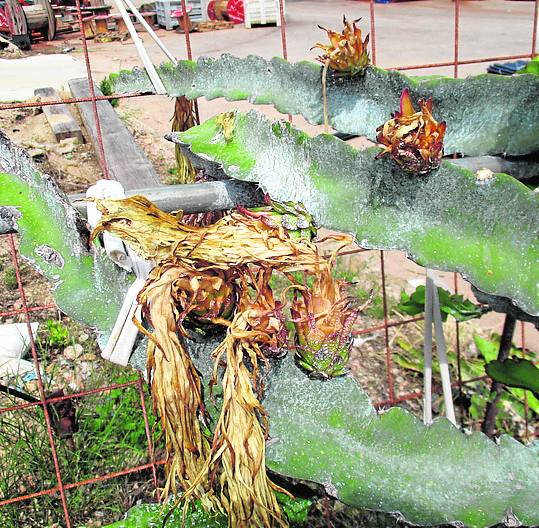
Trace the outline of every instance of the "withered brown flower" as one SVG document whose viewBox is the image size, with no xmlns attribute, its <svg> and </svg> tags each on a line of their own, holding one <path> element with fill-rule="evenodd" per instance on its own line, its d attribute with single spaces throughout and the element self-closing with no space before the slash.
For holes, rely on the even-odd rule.
<svg viewBox="0 0 539 528">
<path fill-rule="evenodd" d="M 379 154 L 377 158 L 389 153 L 394 161 L 405 171 L 416 175 L 425 174 L 439 167 L 443 154 L 443 141 L 446 128 L 446 121 L 438 123 L 432 115 L 433 106 L 432 99 L 418 101 L 420 111 L 415 110 L 408 88 L 402 91 L 400 102 L 400 111 L 394 113 L 391 119 L 377 129 L 377 141 L 386 148 Z"/>
<path fill-rule="evenodd" d="M 178 276 L 173 284 L 172 295 L 177 304 L 182 310 L 178 315 L 178 320 L 181 324 L 185 320 L 193 324 L 210 324 L 214 318 L 228 319 L 232 314 L 236 300 L 233 286 L 234 274 L 233 270 L 208 269 L 200 270 L 177 261 L 173 265 L 178 271 Z"/>
<path fill-rule="evenodd" d="M 205 466 L 184 494 L 184 499 L 196 498 L 198 490 L 210 475 L 210 484 L 218 476 L 221 503 L 228 514 L 228 527 L 288 528 L 288 524 L 275 497 L 274 490 L 288 493 L 272 482 L 266 472 L 265 461 L 265 444 L 268 432 L 268 422 L 265 410 L 260 402 L 259 365 L 260 360 L 266 362 L 266 349 L 276 347 L 278 343 L 286 341 L 284 323 L 279 315 L 280 307 L 274 298 L 268 283 L 273 270 L 268 267 L 254 271 L 248 270 L 238 279 L 241 285 L 237 311 L 232 321 L 222 321 L 227 327 L 226 337 L 214 352 L 214 370 L 211 385 L 216 385 L 221 377 L 222 394 L 222 405 L 220 415 L 215 426 L 209 455 Z M 224 368 L 221 376 L 218 372 Z"/>
<path fill-rule="evenodd" d="M 166 449 L 166 463 L 165 467 L 167 478 L 162 493 L 162 498 L 186 488 L 201 472 L 211 451 L 211 447 L 207 438 L 203 431 L 201 420 L 206 415 L 202 393 L 202 383 L 182 340 L 176 330 L 178 326 L 178 311 L 174 297 L 175 283 L 181 278 L 183 270 L 168 263 L 153 269 L 143 289 L 137 296 L 147 320 L 151 323 L 151 330 L 146 330 L 140 321 L 134 320 L 140 330 L 149 337 L 147 366 L 151 389 L 154 410 L 161 418 L 161 423 Z M 194 497 L 201 500 L 206 509 L 220 508 L 220 502 L 207 487 L 208 477 L 204 480 L 199 479 L 197 487 L 193 492 Z"/>
<path fill-rule="evenodd" d="M 346 17 L 343 17 L 343 22 L 344 28 L 342 33 L 327 29 L 320 26 L 319 27 L 327 32 L 330 41 L 329 45 L 318 43 L 311 49 L 318 48 L 326 52 L 316 59 L 324 64 L 328 63 L 329 68 L 339 73 L 352 75 L 363 74 L 369 63 L 369 58 L 367 47 L 369 40 L 369 35 L 363 41 L 361 29 L 355 25 L 360 19 L 355 20 L 352 22 L 347 21 Z"/>
<path fill-rule="evenodd" d="M 175 132 L 185 131 L 199 124 L 196 116 L 194 102 L 189 100 L 184 95 L 175 99 L 175 108 L 172 123 L 172 131 Z M 177 183 L 185 184 L 188 183 L 195 183 L 197 172 L 185 154 L 182 153 L 180 146 L 175 144 L 175 154 L 177 169 Z"/>
</svg>

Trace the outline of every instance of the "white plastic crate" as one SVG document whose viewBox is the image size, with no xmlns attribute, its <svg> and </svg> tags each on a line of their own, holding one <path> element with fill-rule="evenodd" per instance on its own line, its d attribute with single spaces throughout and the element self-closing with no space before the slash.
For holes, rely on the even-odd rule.
<svg viewBox="0 0 539 528">
<path fill-rule="evenodd" d="M 172 30 L 179 25 L 178 20 L 171 15 L 172 11 L 181 9 L 182 5 L 180 0 L 156 0 L 155 7 L 158 24 L 168 30 Z M 192 11 L 188 14 L 192 21 L 203 21 L 207 20 L 207 0 L 187 0 L 186 5 L 192 7 Z"/>
<path fill-rule="evenodd" d="M 275 24 L 279 27 L 281 25 L 279 5 L 279 0 L 244 0 L 244 7 L 245 27 L 250 28 L 255 24 L 265 25 L 268 24 Z M 285 0 L 282 0 L 284 10 L 285 4 Z"/>
</svg>

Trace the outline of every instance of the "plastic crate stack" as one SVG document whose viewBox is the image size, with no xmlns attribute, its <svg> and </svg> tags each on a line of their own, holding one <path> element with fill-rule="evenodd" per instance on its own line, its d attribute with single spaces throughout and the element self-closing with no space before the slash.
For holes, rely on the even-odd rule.
<svg viewBox="0 0 539 528">
<path fill-rule="evenodd" d="M 254 25 L 261 25 L 274 24 L 280 27 L 281 23 L 279 9 L 279 0 L 244 0 L 244 7 L 245 27 L 250 28 Z M 283 8 L 285 3 L 283 0 Z"/>
<path fill-rule="evenodd" d="M 178 20 L 171 15 L 172 11 L 181 9 L 182 5 L 180 0 L 156 0 L 155 7 L 158 24 L 167 30 L 171 30 L 178 26 L 179 24 Z M 187 5 L 192 7 L 192 10 L 189 14 L 189 18 L 193 21 L 203 21 L 207 20 L 207 0 L 188 0 Z"/>
</svg>

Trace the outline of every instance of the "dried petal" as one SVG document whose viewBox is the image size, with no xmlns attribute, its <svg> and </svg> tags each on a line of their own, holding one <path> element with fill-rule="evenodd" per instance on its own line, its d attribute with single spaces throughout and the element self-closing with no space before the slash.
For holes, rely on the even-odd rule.
<svg viewBox="0 0 539 528">
<path fill-rule="evenodd" d="M 230 527 L 247 528 L 254 527 L 267 528 L 288 526 L 272 490 L 286 491 L 272 483 L 266 473 L 265 462 L 265 443 L 267 435 L 267 418 L 256 392 L 258 384 L 258 362 L 265 359 L 262 347 L 274 341 L 275 335 L 280 332 L 281 323 L 275 318 L 276 304 L 268 284 L 272 268 L 262 268 L 254 275 L 247 273 L 241 277 L 241 297 L 238 303 L 238 311 L 228 328 L 226 338 L 214 352 L 214 382 L 218 380 L 218 369 L 225 355 L 226 364 L 222 378 L 222 409 L 214 431 L 211 452 L 205 466 L 184 495 L 189 500 L 201 483 L 210 475 L 220 474 L 220 499 L 227 513 Z"/>
<path fill-rule="evenodd" d="M 215 120 L 216 124 L 221 128 L 225 141 L 229 141 L 232 139 L 235 126 L 235 120 L 236 116 L 235 112 L 227 112 L 219 115 Z"/>
<path fill-rule="evenodd" d="M 201 420 L 205 415 L 201 381 L 180 337 L 176 333 L 178 322 L 178 313 L 173 295 L 174 285 L 182 272 L 174 266 L 166 265 L 154 268 L 138 298 L 153 328 L 149 341 L 147 367 L 155 413 L 160 416 L 166 449 L 166 470 L 167 478 L 163 493 L 164 498 L 170 493 L 174 494 L 190 485 L 199 475 L 205 464 L 210 451 L 210 445 L 202 431 Z M 207 510 L 221 506 L 207 485 L 208 476 L 193 490 L 194 497 L 201 500 Z M 139 327 L 144 333 L 148 333 L 140 323 Z"/>
<path fill-rule="evenodd" d="M 176 132 L 185 131 L 198 124 L 193 101 L 188 100 L 184 95 L 175 99 L 175 108 L 172 123 L 172 131 Z M 177 169 L 177 179 L 176 183 L 186 184 L 195 182 L 196 178 L 196 171 L 189 160 L 181 150 L 180 145 L 175 145 L 175 154 Z"/>
<path fill-rule="evenodd" d="M 404 116 L 412 116 L 416 111 L 413 105 L 413 103 L 408 89 L 404 89 L 401 95 L 400 102 L 400 114 Z"/>
</svg>

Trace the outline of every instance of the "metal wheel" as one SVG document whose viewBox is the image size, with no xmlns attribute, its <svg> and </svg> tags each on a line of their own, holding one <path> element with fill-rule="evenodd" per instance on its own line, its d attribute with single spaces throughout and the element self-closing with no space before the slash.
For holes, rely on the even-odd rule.
<svg viewBox="0 0 539 528">
<path fill-rule="evenodd" d="M 28 28 L 25 15 L 21 5 L 19 4 L 17 0 L 6 0 L 6 4 L 4 10 L 8 23 L 9 30 L 12 36 L 17 35 L 28 35 Z"/>
<path fill-rule="evenodd" d="M 47 40 L 54 40 L 56 33 L 56 20 L 51 4 L 49 0 L 36 0 L 36 3 L 43 6 L 47 12 L 48 22 L 49 20 L 47 32 L 43 32 L 43 37 Z"/>
</svg>

